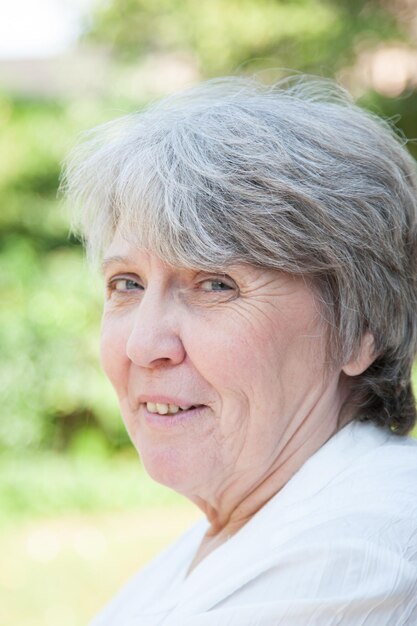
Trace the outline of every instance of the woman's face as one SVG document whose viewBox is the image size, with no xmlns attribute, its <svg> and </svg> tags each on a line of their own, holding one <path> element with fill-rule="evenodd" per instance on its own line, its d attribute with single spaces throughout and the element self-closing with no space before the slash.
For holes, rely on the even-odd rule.
<svg viewBox="0 0 417 626">
<path fill-rule="evenodd" d="M 330 373 L 325 362 L 325 328 L 312 292 L 302 278 L 241 264 L 229 268 L 226 274 L 210 273 L 169 266 L 153 254 L 133 247 L 117 235 L 108 250 L 103 267 L 107 290 L 102 326 L 102 364 L 118 395 L 123 420 L 147 470 L 153 478 L 189 496 L 210 497 L 233 485 L 234 481 L 260 481 L 279 461 L 280 452 L 328 391 L 337 389 L 337 373 Z"/>
</svg>

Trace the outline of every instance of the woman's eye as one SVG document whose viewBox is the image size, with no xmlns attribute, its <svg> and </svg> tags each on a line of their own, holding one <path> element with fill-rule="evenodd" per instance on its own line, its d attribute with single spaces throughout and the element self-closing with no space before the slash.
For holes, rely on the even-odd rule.
<svg viewBox="0 0 417 626">
<path fill-rule="evenodd" d="M 235 289 L 233 285 L 220 279 L 208 279 L 200 283 L 200 287 L 205 291 L 229 291 Z"/>
<path fill-rule="evenodd" d="M 112 292 L 126 292 L 135 290 L 142 289 L 141 285 L 135 280 L 130 278 L 125 278 L 121 277 L 121 278 L 112 279 L 108 284 L 109 290 Z"/>
</svg>

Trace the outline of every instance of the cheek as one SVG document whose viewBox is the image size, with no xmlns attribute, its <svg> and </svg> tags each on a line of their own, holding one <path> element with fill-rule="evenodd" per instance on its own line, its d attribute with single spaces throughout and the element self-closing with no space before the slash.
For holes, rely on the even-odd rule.
<svg viewBox="0 0 417 626">
<path fill-rule="evenodd" d="M 266 375 L 272 377 L 270 370 L 264 361 L 273 358 L 267 352 L 271 353 L 270 347 L 271 339 L 267 329 L 263 332 L 252 325 L 249 320 L 242 320 L 240 315 L 231 315 L 228 319 L 199 325 L 198 329 L 193 327 L 192 319 L 187 326 L 186 350 L 192 364 L 199 373 L 217 392 L 223 401 L 228 401 L 246 406 L 251 394 L 251 389 L 259 387 L 259 378 Z"/>
<path fill-rule="evenodd" d="M 223 396 L 236 398 L 240 397 L 251 404 L 257 405 L 265 401 L 275 393 L 284 401 L 282 394 L 289 395 L 301 385 L 300 378 L 301 371 L 306 385 L 310 382 L 305 372 L 306 367 L 310 375 L 314 379 L 322 374 L 322 366 L 324 362 L 324 331 L 315 319 L 316 309 L 304 304 L 302 316 L 297 310 L 285 315 L 279 315 L 274 310 L 273 314 L 259 316 L 254 319 L 240 315 L 231 315 L 228 319 L 216 324 L 211 323 L 191 335 L 198 336 L 198 341 L 189 341 L 188 353 L 194 365 L 208 382 Z"/>
<path fill-rule="evenodd" d="M 128 325 L 123 323 L 119 320 L 109 319 L 103 317 L 101 328 L 100 349 L 100 358 L 103 369 L 119 396 L 120 396 L 127 381 L 127 376 L 128 360 L 126 354 L 127 330 Z"/>
</svg>

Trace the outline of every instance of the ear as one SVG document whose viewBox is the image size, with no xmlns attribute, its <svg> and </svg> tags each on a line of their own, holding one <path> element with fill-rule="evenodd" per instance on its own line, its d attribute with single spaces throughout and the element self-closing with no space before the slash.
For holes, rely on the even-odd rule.
<svg viewBox="0 0 417 626">
<path fill-rule="evenodd" d="M 370 332 L 366 332 L 363 337 L 361 343 L 358 353 L 342 367 L 342 371 L 349 376 L 356 376 L 362 373 L 370 366 L 377 356 L 374 351 L 375 345 L 373 336 Z"/>
</svg>

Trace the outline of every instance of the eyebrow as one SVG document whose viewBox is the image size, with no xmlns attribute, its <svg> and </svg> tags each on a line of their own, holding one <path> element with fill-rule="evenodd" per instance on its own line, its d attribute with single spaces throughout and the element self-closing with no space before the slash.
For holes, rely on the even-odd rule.
<svg viewBox="0 0 417 626">
<path fill-rule="evenodd" d="M 103 274 L 104 274 L 106 269 L 113 264 L 118 264 L 116 263 L 125 264 L 132 264 L 133 262 L 132 258 L 128 256 L 114 255 L 113 256 L 109 256 L 104 258 L 101 264 L 100 270 L 102 275 Z"/>
</svg>

